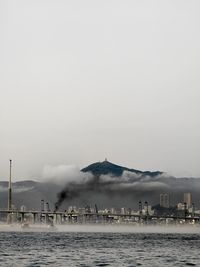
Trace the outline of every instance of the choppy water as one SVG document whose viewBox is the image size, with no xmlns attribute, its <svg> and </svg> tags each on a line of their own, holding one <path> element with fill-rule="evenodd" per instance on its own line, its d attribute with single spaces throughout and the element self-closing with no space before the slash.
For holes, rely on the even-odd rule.
<svg viewBox="0 0 200 267">
<path fill-rule="evenodd" d="M 0 232 L 0 266 L 65 266 L 80 266 L 84 267 L 95 266 L 149 266 L 153 267 L 160 266 L 200 266 L 200 234 L 196 233 L 188 234 L 190 233 L 118 233 L 100 232 L 96 233 L 76 232 L 46 232 L 41 233 L 37 232 L 33 233 L 29 232 Z"/>
</svg>

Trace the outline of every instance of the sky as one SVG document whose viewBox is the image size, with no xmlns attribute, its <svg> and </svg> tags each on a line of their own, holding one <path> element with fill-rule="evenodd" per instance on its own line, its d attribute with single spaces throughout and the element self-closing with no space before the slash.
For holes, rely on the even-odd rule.
<svg viewBox="0 0 200 267">
<path fill-rule="evenodd" d="M 74 165 L 80 168 L 97 161 L 102 161 L 106 158 L 110 161 L 121 165 L 142 170 L 160 170 L 179 177 L 184 176 L 200 177 L 200 124 L 199 117 L 200 81 L 199 77 L 200 65 L 200 2 L 196 0 L 170 0 L 166 1 L 132 0 L 123 1 L 115 0 L 98 1 L 94 0 L 17 0 L 0 0 L 0 180 L 8 179 L 9 159 L 13 159 L 13 176 L 15 180 L 40 178 L 46 166 Z"/>
</svg>

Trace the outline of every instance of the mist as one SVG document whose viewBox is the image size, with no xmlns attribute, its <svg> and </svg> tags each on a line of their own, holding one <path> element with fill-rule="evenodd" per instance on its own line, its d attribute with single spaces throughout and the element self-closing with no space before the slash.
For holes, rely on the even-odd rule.
<svg viewBox="0 0 200 267">
<path fill-rule="evenodd" d="M 178 203 L 183 202 L 183 193 L 187 192 L 191 192 L 195 206 L 200 208 L 199 199 L 200 183 L 200 179 L 196 178 L 177 178 L 165 173 L 152 177 L 138 174 L 127 171 L 124 171 L 122 175 L 118 177 L 111 175 L 101 175 L 98 177 L 93 176 L 92 173 L 83 173 L 78 166 L 60 164 L 62 165 L 45 165 L 39 176 L 39 178 L 34 181 L 23 181 L 13 183 L 13 199 L 17 208 L 23 205 L 30 209 L 40 209 L 40 203 L 41 199 L 45 199 L 46 202 L 49 202 L 51 210 L 55 210 L 56 202 L 58 202 L 59 210 L 65 210 L 70 206 L 85 207 L 88 205 L 92 207 L 96 204 L 100 210 L 100 208 L 109 208 L 114 207 L 118 208 L 125 207 L 137 210 L 139 201 L 143 202 L 148 201 L 149 205 L 153 206 L 159 203 L 161 193 L 168 193 L 170 196 L 170 205 L 174 206 Z M 8 182 L 0 182 L 0 205 L 3 208 L 7 207 Z"/>
<path fill-rule="evenodd" d="M 39 233 L 45 232 L 58 233 L 56 232 L 85 233 L 138 233 L 138 234 L 142 233 L 175 234 L 199 234 L 199 227 L 190 225 L 165 225 L 161 226 L 157 225 L 158 226 L 144 225 L 116 225 L 118 224 L 113 225 L 109 224 L 103 225 L 92 224 L 88 225 L 72 224 L 74 225 L 67 224 L 69 225 L 56 225 L 55 229 L 49 229 L 46 227 L 42 228 L 40 224 L 34 225 L 26 229 L 22 229 L 20 225 L 14 224 L 12 226 L 3 224 L 0 224 L 0 231 L 3 232 L 28 232 L 32 233 L 37 232 L 41 232 Z"/>
<path fill-rule="evenodd" d="M 48 168 L 49 172 L 48 173 L 52 180 L 52 174 L 54 177 L 54 183 L 58 182 L 63 188 L 57 195 L 57 200 L 55 204 L 55 211 L 64 206 L 79 203 L 91 204 L 96 202 L 100 205 L 105 207 L 107 201 L 107 208 L 111 205 L 127 205 L 136 207 L 139 200 L 146 201 L 154 205 L 159 203 L 159 197 L 160 193 L 166 192 L 170 194 L 171 202 L 172 205 L 183 201 L 183 192 L 192 192 L 194 201 L 198 202 L 199 200 L 198 192 L 200 189 L 200 179 L 178 178 L 173 177 L 165 173 L 154 177 L 140 175 L 126 171 L 123 172 L 122 176 L 116 177 L 110 174 L 106 175 L 95 176 L 90 173 L 84 173 L 77 168 L 73 167 L 62 166 L 62 168 L 58 167 Z M 61 177 L 62 179 L 62 184 L 60 184 Z"/>
<path fill-rule="evenodd" d="M 64 185 L 71 182 L 83 182 L 87 179 L 91 178 L 92 176 L 93 175 L 82 173 L 78 167 L 79 166 L 71 165 L 66 165 L 62 164 L 64 165 L 59 165 L 55 166 L 49 165 L 44 166 L 41 177 L 42 178 L 41 181 L 46 182 L 53 182 L 59 185 Z"/>
</svg>

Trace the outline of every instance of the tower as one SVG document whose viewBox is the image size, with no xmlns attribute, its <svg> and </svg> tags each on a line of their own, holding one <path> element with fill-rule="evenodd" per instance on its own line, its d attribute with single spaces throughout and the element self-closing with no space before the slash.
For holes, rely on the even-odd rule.
<svg viewBox="0 0 200 267">
<path fill-rule="evenodd" d="M 11 159 L 9 160 L 10 164 L 10 168 L 9 177 L 8 192 L 8 210 L 10 211 L 12 208 L 12 186 L 11 182 L 12 176 L 12 161 Z"/>
<path fill-rule="evenodd" d="M 169 194 L 167 193 L 164 193 L 160 194 L 160 206 L 165 208 L 169 208 L 170 206 Z"/>
<path fill-rule="evenodd" d="M 8 212 L 12 210 L 12 186 L 11 182 L 12 174 L 12 161 L 11 159 L 9 160 L 10 164 L 9 178 L 8 189 L 8 209 L 7 218 L 7 222 L 8 224 L 12 223 L 12 216 L 11 212 Z"/>
<path fill-rule="evenodd" d="M 188 192 L 189 193 L 184 193 L 184 203 L 186 203 L 187 204 L 187 208 L 190 208 L 192 205 L 192 194 Z"/>
</svg>

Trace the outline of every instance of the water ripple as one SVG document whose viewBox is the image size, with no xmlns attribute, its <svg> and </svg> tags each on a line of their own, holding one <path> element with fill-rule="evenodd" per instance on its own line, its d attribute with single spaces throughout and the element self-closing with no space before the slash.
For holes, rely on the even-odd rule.
<svg viewBox="0 0 200 267">
<path fill-rule="evenodd" d="M 0 232 L 0 266 L 24 267 L 49 266 L 75 266 L 79 267 L 108 266 L 122 267 L 149 266 L 200 266 L 200 258 L 199 254 L 200 244 L 200 234 L 175 234 L 123 233 L 34 233 L 12 232 Z"/>
</svg>

